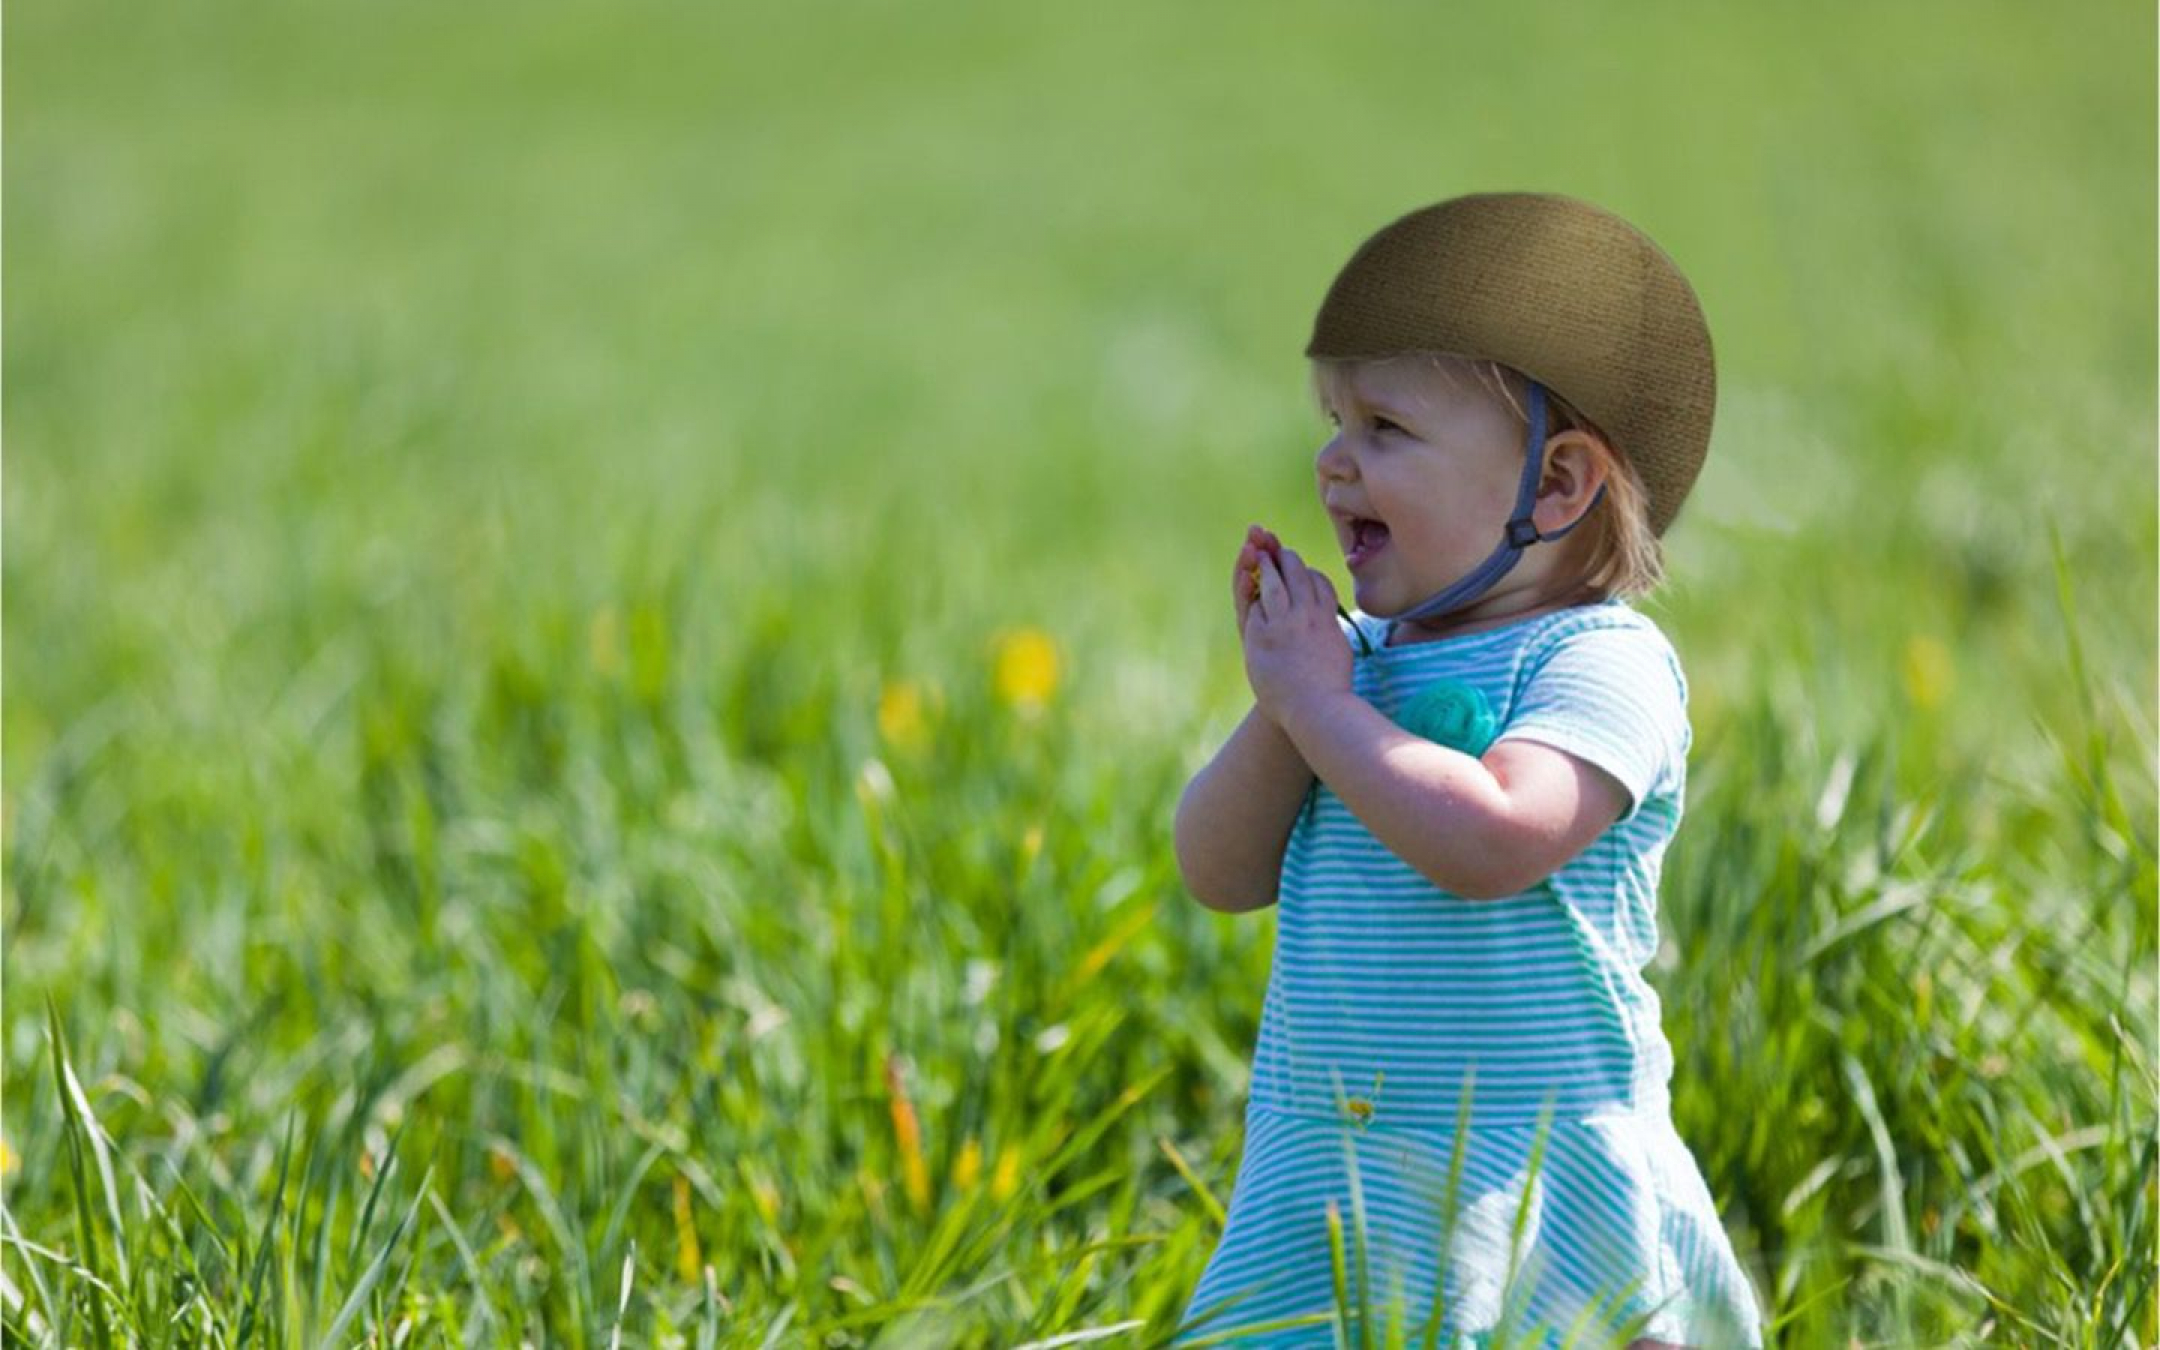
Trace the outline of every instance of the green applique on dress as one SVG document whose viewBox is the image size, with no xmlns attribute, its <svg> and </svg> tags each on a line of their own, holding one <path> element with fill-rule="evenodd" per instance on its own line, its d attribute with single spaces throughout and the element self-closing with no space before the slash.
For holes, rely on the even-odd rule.
<svg viewBox="0 0 2160 1350">
<path fill-rule="evenodd" d="M 1498 720 L 1483 694 L 1472 686 L 1442 680 L 1421 691 L 1406 703 L 1394 719 L 1408 732 L 1475 757 L 1481 756 L 1498 735 Z"/>
</svg>

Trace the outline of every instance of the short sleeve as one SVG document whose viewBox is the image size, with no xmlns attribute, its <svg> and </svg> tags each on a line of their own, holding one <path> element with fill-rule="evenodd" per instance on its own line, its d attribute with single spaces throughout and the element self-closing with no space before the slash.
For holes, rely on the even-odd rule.
<svg viewBox="0 0 2160 1350">
<path fill-rule="evenodd" d="M 1686 712 L 1686 684 L 1677 659 L 1664 635 L 1653 627 L 1607 626 L 1579 629 L 1562 635 L 1533 660 L 1510 717 L 1496 740 L 1526 739 L 1560 749 L 1606 770 L 1627 789 L 1629 804 L 1619 819 L 1626 822 L 1656 790 L 1668 766 L 1684 758 L 1690 737 Z"/>
</svg>

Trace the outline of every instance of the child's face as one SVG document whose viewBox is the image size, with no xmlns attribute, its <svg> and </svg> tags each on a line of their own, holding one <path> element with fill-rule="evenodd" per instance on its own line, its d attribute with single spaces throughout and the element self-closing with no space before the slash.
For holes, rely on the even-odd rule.
<svg viewBox="0 0 2160 1350">
<path fill-rule="evenodd" d="M 1459 366 L 1439 367 L 1421 357 L 1341 364 L 1323 376 L 1327 409 L 1338 430 L 1316 457 L 1318 488 L 1351 571 L 1358 609 L 1381 618 L 1399 614 L 1454 583 L 1485 559 L 1501 540 L 1519 488 L 1524 452 L 1524 434 L 1508 408 Z"/>
</svg>

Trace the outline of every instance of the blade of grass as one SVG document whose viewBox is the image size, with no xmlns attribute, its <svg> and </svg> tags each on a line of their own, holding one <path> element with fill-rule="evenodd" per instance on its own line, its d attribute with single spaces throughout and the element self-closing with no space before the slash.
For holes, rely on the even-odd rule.
<svg viewBox="0 0 2160 1350">
<path fill-rule="evenodd" d="M 1337 1314 L 1331 1311 L 1296 1315 L 1261 1323 L 1229 1327 L 1200 1338 L 1180 1343 L 1180 1350 L 1205 1350 L 1205 1348 L 1280 1331 L 1333 1324 L 1340 1336 L 1340 1323 Z"/>
<path fill-rule="evenodd" d="M 1219 1233 L 1227 1226 L 1227 1216 L 1225 1208 L 1195 1173 L 1182 1154 L 1166 1136 L 1157 1136 L 1158 1145 L 1175 1169 L 1199 1198 Z"/>
<path fill-rule="evenodd" d="M 46 1284 L 36 1263 L 26 1259 L 23 1264 L 25 1272 L 36 1292 L 39 1305 L 49 1317 L 53 1312 L 55 1306 L 51 1289 Z M 0 1238 L 12 1243 L 26 1246 L 16 1226 L 11 1208 L 0 1203 Z"/>
<path fill-rule="evenodd" d="M 472 1288 L 474 1300 L 473 1316 L 484 1320 L 478 1330 L 472 1326 L 473 1318 L 469 1318 L 463 1332 L 464 1341 L 476 1344 L 479 1339 L 477 1331 L 500 1320 L 487 1291 L 477 1258 L 464 1233 L 442 1202 L 438 1193 L 429 1190 L 428 1200 L 449 1236 Z"/>
<path fill-rule="evenodd" d="M 1474 1065 L 1465 1071 L 1463 1086 L 1458 1098 L 1456 1117 L 1450 1145 L 1450 1160 L 1440 1200 L 1440 1228 L 1433 1295 L 1422 1334 L 1423 1350 L 1436 1350 L 1439 1335 L 1447 1313 L 1446 1285 L 1455 1229 L 1459 1216 L 1460 1187 L 1465 1166 L 1475 1074 Z"/>
<path fill-rule="evenodd" d="M 1347 1184 L 1350 1198 L 1358 1307 L 1356 1311 L 1359 1350 L 1372 1350 L 1371 1333 L 1371 1307 L 1367 1245 L 1366 1213 L 1356 1150 L 1356 1139 L 1346 1125 L 1342 1133 L 1345 1155 Z"/>
<path fill-rule="evenodd" d="M 1130 1320 L 1060 1334 L 1047 1339 L 1029 1342 L 1016 1346 L 1013 1350 L 1054 1350 L 1058 1347 L 1089 1343 L 1125 1333 L 1146 1326 L 1145 1320 Z"/>
<path fill-rule="evenodd" d="M 1554 1100 L 1548 1095 L 1540 1114 L 1525 1172 L 1522 1196 L 1517 1205 L 1511 1228 L 1506 1273 L 1502 1283 L 1501 1313 L 1493 1332 L 1493 1342 L 1496 1347 L 1507 1345 L 1514 1314 L 1521 1304 L 1516 1289 L 1523 1240 L 1526 1234 L 1537 1193 L 1537 1187 L 1554 1114 Z"/>
<path fill-rule="evenodd" d="M 288 1112 L 284 1137 L 280 1148 L 277 1179 L 269 1211 L 256 1244 L 235 1343 L 245 1345 L 258 1317 L 262 1284 L 274 1245 L 276 1225 L 282 1209 L 294 1136 L 295 1115 Z"/>
<path fill-rule="evenodd" d="M 375 1175 L 355 1227 L 348 1241 L 347 1248 L 342 1264 L 345 1271 L 350 1272 L 357 1261 L 372 1225 L 373 1217 L 379 1198 L 398 1159 L 397 1147 L 408 1120 L 402 1117 L 386 1144 L 382 1158 L 375 1167 Z"/>
<path fill-rule="evenodd" d="M 1326 1202 L 1326 1224 L 1328 1233 L 1335 1318 L 1333 1337 L 1337 1350 L 1347 1350 L 1347 1336 L 1345 1322 L 1348 1305 L 1345 1255 L 1342 1223 L 1338 1202 L 1330 1196 Z"/>
<path fill-rule="evenodd" d="M 432 1167 L 420 1178 L 419 1191 L 399 1222 L 375 1256 L 333 1321 L 329 1330 L 318 1343 L 322 1350 L 330 1350 L 343 1344 L 341 1338 L 346 1328 L 365 1306 L 369 1294 L 380 1279 L 397 1245 L 415 1218 L 422 1202 L 429 1192 L 433 1171 Z"/>
<path fill-rule="evenodd" d="M 609 1343 L 609 1350 L 620 1350 L 622 1326 L 630 1299 L 635 1277 L 635 1259 L 636 1245 L 634 1237 L 629 1243 L 622 1267 L 617 1312 Z"/>
<path fill-rule="evenodd" d="M 83 1104 L 72 1088 L 73 1079 L 55 1003 L 47 997 L 48 1026 L 55 1074 L 61 1101 L 73 1189 L 75 1197 L 78 1233 L 83 1249 L 82 1267 L 94 1273 L 99 1265 L 96 1226 L 85 1176 Z M 94 1298 L 90 1301 L 93 1336 L 102 1350 L 110 1350 L 111 1338 L 103 1304 Z"/>
</svg>

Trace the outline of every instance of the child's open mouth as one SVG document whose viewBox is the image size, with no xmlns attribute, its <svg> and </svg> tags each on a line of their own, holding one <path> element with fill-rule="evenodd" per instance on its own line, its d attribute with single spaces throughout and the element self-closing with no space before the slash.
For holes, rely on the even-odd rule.
<svg viewBox="0 0 2160 1350">
<path fill-rule="evenodd" d="M 1346 556 L 1346 564 L 1354 570 L 1370 559 L 1386 546 L 1389 536 L 1388 527 L 1377 521 L 1357 517 L 1352 523 L 1353 544 Z"/>
</svg>

